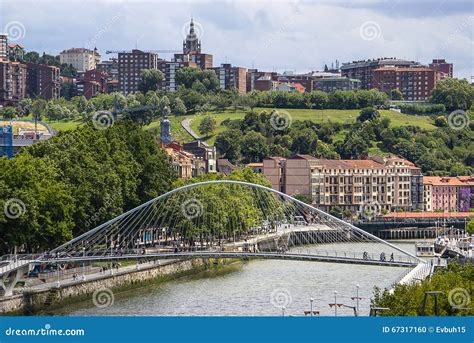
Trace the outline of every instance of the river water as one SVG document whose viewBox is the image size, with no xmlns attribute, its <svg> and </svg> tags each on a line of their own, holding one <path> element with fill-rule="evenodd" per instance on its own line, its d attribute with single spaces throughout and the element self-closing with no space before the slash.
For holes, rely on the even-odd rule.
<svg viewBox="0 0 474 343">
<path fill-rule="evenodd" d="M 98 308 L 90 301 L 69 306 L 60 311 L 63 315 L 122 316 L 272 316 L 285 314 L 299 316 L 310 309 L 311 303 L 313 297 L 313 310 L 329 316 L 335 315 L 334 310 L 327 305 L 334 302 L 335 291 L 337 291 L 337 302 L 350 306 L 355 306 L 356 302 L 350 298 L 356 296 L 356 285 L 359 284 L 359 297 L 363 298 L 359 303 L 360 315 L 368 315 L 371 298 L 375 287 L 387 287 L 408 269 L 403 268 L 334 263 L 268 260 L 254 260 L 247 262 L 239 263 L 229 271 L 207 272 L 114 295 L 114 303 L 104 308 Z M 414 242 L 395 242 L 404 250 L 414 253 Z M 338 315 L 353 316 L 353 308 L 338 308 Z"/>
</svg>

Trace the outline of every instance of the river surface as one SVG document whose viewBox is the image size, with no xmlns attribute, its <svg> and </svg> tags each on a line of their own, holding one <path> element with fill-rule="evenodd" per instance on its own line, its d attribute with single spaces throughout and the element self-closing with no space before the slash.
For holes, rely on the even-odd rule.
<svg viewBox="0 0 474 343">
<path fill-rule="evenodd" d="M 356 302 L 350 298 L 356 296 L 356 284 L 359 284 L 360 315 L 368 315 L 370 302 L 375 286 L 383 288 L 388 287 L 407 269 L 398 267 L 388 267 L 335 263 L 268 260 L 253 260 L 248 262 L 238 263 L 227 272 L 207 272 L 114 295 L 114 301 L 110 306 L 99 308 L 93 305 L 92 301 L 71 305 L 62 309 L 60 315 L 124 316 L 273 316 L 285 314 L 299 316 L 310 309 L 311 303 L 313 297 L 313 310 L 329 316 L 335 315 L 334 309 L 329 307 L 328 303 L 334 303 L 334 291 L 338 291 L 336 302 L 355 307 Z M 414 253 L 415 249 L 413 240 L 394 243 L 405 250 Z M 338 308 L 338 315 L 353 316 L 353 308 Z M 350 247 L 346 244 L 345 249 L 353 250 L 358 247 Z"/>
</svg>

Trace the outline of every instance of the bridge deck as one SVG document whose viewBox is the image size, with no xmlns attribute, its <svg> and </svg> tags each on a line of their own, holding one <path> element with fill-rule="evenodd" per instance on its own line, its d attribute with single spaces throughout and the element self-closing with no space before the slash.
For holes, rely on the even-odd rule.
<svg viewBox="0 0 474 343">
<path fill-rule="evenodd" d="M 371 259 L 366 259 L 338 256 L 329 256 L 305 254 L 287 253 L 255 252 L 219 252 L 199 251 L 196 252 L 161 253 L 138 255 L 134 254 L 117 256 L 96 256 L 74 257 L 52 259 L 37 261 L 43 263 L 57 263 L 80 262 L 95 262 L 117 260 L 122 260 L 165 259 L 190 258 L 241 258 L 264 259 L 293 260 L 302 261 L 341 263 L 369 265 L 378 265 L 398 267 L 415 267 L 420 262 L 414 261 L 383 261 Z"/>
</svg>

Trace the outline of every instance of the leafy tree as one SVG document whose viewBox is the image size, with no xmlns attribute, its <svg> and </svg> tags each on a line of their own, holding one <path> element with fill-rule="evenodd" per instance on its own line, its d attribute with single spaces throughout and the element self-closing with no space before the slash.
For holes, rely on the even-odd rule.
<svg viewBox="0 0 474 343">
<path fill-rule="evenodd" d="M 431 101 L 435 103 L 444 104 L 447 110 L 451 111 L 460 109 L 461 110 L 467 110 L 472 106 L 474 97 L 474 87 L 465 79 L 461 80 L 454 78 L 447 78 L 436 83 L 436 85 L 432 93 Z"/>
<path fill-rule="evenodd" d="M 174 108 L 174 113 L 177 115 L 182 115 L 186 114 L 187 109 L 183 101 L 178 97 L 175 99 Z"/>
<path fill-rule="evenodd" d="M 216 127 L 216 121 L 214 117 L 210 116 L 205 116 L 199 125 L 199 132 L 204 135 L 209 135 L 213 133 Z"/>
<path fill-rule="evenodd" d="M 316 150 L 318 138 L 314 130 L 309 128 L 291 132 L 293 143 L 292 141 L 291 151 L 296 154 L 312 154 Z"/>
<path fill-rule="evenodd" d="M 368 121 L 372 121 L 380 118 L 380 113 L 375 109 L 370 107 L 366 107 L 361 110 L 359 116 L 357 117 L 357 121 L 361 122 Z"/>
<path fill-rule="evenodd" d="M 242 133 L 238 130 L 232 129 L 230 130 L 224 131 L 218 134 L 215 142 L 215 146 L 219 154 L 225 158 L 227 158 L 230 162 L 235 163 L 240 159 L 241 155 L 241 145 Z"/>
<path fill-rule="evenodd" d="M 441 316 L 470 316 L 474 315 L 474 310 L 468 306 L 455 302 L 460 301 L 465 301 L 470 297 L 469 292 L 474 281 L 474 266 L 470 263 L 466 263 L 461 265 L 454 261 L 449 263 L 448 267 L 437 269 L 433 276 L 421 283 L 401 284 L 396 285 L 393 291 L 376 289 L 371 305 L 374 307 L 381 307 L 390 309 L 379 313 L 384 316 L 409 316 L 434 315 L 435 304 L 433 297 L 427 296 L 427 302 L 423 305 L 426 292 L 434 291 L 441 292 L 438 296 L 438 314 Z M 453 296 L 453 291 L 461 292 L 457 296 Z"/>
<path fill-rule="evenodd" d="M 252 131 L 246 134 L 242 139 L 242 143 L 241 152 L 244 159 L 244 163 L 259 162 L 263 160 L 264 158 L 268 156 L 269 152 L 269 147 L 264 136 L 257 132 Z"/>
<path fill-rule="evenodd" d="M 1 114 L 4 119 L 11 119 L 16 117 L 17 116 L 17 112 L 15 108 L 16 107 L 6 106 L 8 107 L 1 108 L 0 111 Z"/>
<path fill-rule="evenodd" d="M 392 89 L 390 92 L 390 96 L 391 100 L 403 100 L 403 96 L 402 92 L 398 89 Z"/>
<path fill-rule="evenodd" d="M 145 69 L 141 71 L 140 80 L 138 84 L 138 89 L 143 93 L 145 93 L 149 91 L 155 91 L 159 89 L 161 81 L 163 81 L 164 77 L 163 73 L 159 70 L 155 69 Z"/>
</svg>

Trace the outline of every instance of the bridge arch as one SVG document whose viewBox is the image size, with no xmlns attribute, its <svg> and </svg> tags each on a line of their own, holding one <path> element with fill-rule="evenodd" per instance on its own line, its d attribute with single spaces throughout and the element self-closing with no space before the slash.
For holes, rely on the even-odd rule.
<svg viewBox="0 0 474 343">
<path fill-rule="evenodd" d="M 250 193 L 260 200 L 261 195 L 264 202 L 258 204 L 263 213 L 267 208 L 265 202 L 272 202 L 272 197 L 262 196 L 260 192 L 273 195 L 279 206 L 283 203 L 285 217 L 276 225 L 295 226 L 292 232 L 282 231 L 282 236 L 291 234 L 298 244 L 302 245 L 316 242 L 326 235 L 326 243 L 338 241 L 347 237 L 348 242 L 352 237 L 359 243 L 375 244 L 379 245 L 379 250 L 387 249 L 387 260 L 395 253 L 413 261 L 424 262 L 413 254 L 349 223 L 277 190 L 261 185 L 242 181 L 228 180 L 215 180 L 188 184 L 172 190 L 146 202 L 92 229 L 52 250 L 51 252 L 57 254 L 84 251 L 88 252 L 101 246 L 106 251 L 112 243 L 112 239 L 116 241 L 118 236 L 127 234 L 135 239 L 150 227 L 155 228 L 159 227 L 168 229 L 174 224 L 173 220 L 180 209 L 176 208 L 179 203 L 177 195 L 184 194 L 207 187 L 219 186 L 224 187 L 245 187 L 258 192 Z M 166 201 L 171 202 L 174 201 L 173 209 L 166 208 L 166 215 L 158 211 L 165 211 Z M 299 229 L 295 223 L 295 218 L 303 223 L 307 226 Z M 202 225 L 203 221 L 187 218 L 190 222 L 194 221 Z M 212 219 L 208 219 L 207 225 L 212 226 Z M 320 232 L 315 237 L 316 230 Z"/>
</svg>

